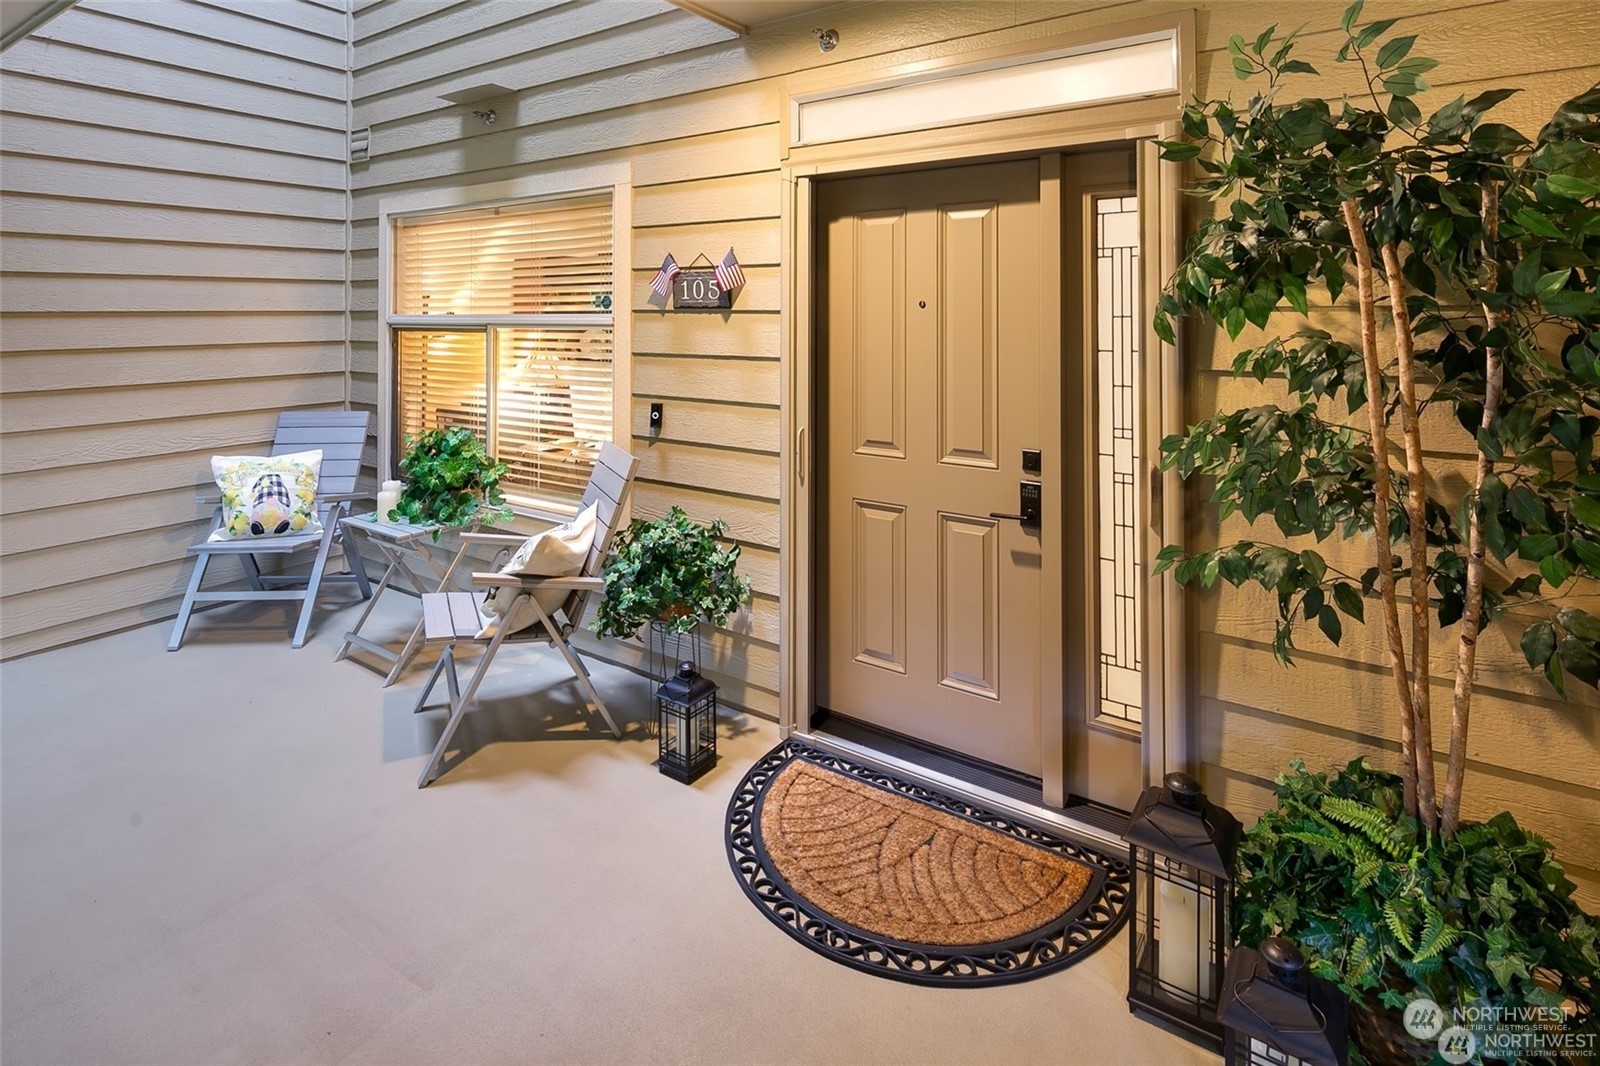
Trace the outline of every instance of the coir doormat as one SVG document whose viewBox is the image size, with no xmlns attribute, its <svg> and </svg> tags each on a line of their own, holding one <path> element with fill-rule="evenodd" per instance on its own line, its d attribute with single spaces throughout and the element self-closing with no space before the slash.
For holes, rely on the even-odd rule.
<svg viewBox="0 0 1600 1066">
<path fill-rule="evenodd" d="M 1130 876 L 1126 862 L 1022 825 L 1001 816 L 797 741 L 785 741 L 758 762 L 742 780 L 729 805 L 726 831 L 730 862 L 749 897 L 781 928 L 805 945 L 846 965 L 894 979 L 933 985 L 980 986 L 1032 979 L 1069 966 L 1104 944 L 1125 920 Z"/>
</svg>

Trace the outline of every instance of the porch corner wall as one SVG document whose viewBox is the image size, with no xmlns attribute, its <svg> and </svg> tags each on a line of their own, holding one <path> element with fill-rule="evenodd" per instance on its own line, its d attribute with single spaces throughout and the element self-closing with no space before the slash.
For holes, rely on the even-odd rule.
<svg viewBox="0 0 1600 1066">
<path fill-rule="evenodd" d="M 229 7 L 183 0 L 85 0 L 0 53 L 0 312 L 0 657 L 8 658 L 173 616 L 191 566 L 184 549 L 202 536 L 211 511 L 194 503 L 214 453 L 258 452 L 269 444 L 280 409 L 345 404 L 346 18 L 343 0 L 305 0 Z"/>
</svg>

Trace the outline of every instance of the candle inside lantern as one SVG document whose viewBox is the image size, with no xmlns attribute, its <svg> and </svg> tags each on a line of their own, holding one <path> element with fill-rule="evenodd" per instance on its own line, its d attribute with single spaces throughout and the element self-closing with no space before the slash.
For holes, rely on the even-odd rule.
<svg viewBox="0 0 1600 1066">
<path fill-rule="evenodd" d="M 693 751 L 693 715 L 692 710 L 685 713 L 679 723 L 677 739 L 677 753 L 687 766 Z"/>
<path fill-rule="evenodd" d="M 1200 956 L 1202 940 L 1209 945 L 1213 918 L 1211 897 L 1200 895 L 1196 889 L 1184 883 L 1161 879 L 1157 881 L 1158 961 L 1158 978 L 1162 984 L 1183 991 L 1203 1002 L 1213 997 L 1211 963 Z"/>
</svg>

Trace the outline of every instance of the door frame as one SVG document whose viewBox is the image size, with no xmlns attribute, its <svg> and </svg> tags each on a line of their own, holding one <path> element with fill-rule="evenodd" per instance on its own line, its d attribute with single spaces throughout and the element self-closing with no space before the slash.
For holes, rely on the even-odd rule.
<svg viewBox="0 0 1600 1066">
<path fill-rule="evenodd" d="M 1153 465 L 1161 436 L 1182 430 L 1181 351 L 1160 341 L 1148 325 L 1159 288 L 1181 259 L 1181 165 L 1160 161 L 1155 141 L 1177 137 L 1179 103 L 1193 93 L 1194 15 L 1185 12 L 912 63 L 792 79 L 785 87 L 781 273 L 787 320 L 781 333 L 780 448 L 780 736 L 810 735 L 815 707 L 815 464 L 816 360 L 813 342 L 815 186 L 817 180 L 1011 157 L 1035 156 L 1041 160 L 1041 220 L 1061 233 L 1061 151 L 1101 143 L 1131 143 L 1137 155 L 1144 259 L 1142 293 L 1145 327 L 1146 575 L 1161 544 L 1183 540 L 1182 506 L 1162 507 L 1162 499 L 1182 501 L 1178 477 Z M 1067 53 L 1159 31 L 1172 32 L 1178 73 L 1175 92 L 998 118 L 938 130 L 888 134 L 834 143 L 792 145 L 790 133 L 794 99 L 854 86 L 889 85 L 941 68 L 991 65 L 1024 56 Z M 1189 748 L 1182 598 L 1169 573 L 1146 581 L 1146 693 L 1142 740 L 1145 783 L 1187 766 Z M 1044 713 L 1040 724 L 1046 807 L 1065 805 L 1064 726 L 1069 707 L 1063 666 L 1046 655 L 1040 678 L 1040 707 L 1061 707 L 1060 714 Z M 1057 500 L 1045 527 L 1055 531 L 1056 580 L 1046 582 L 1041 608 L 1063 618 L 1062 500 Z M 1046 383 L 1060 387 L 1061 304 L 1056 300 L 1044 311 Z M 1064 456 L 1062 418 L 1045 426 L 1045 455 Z"/>
</svg>

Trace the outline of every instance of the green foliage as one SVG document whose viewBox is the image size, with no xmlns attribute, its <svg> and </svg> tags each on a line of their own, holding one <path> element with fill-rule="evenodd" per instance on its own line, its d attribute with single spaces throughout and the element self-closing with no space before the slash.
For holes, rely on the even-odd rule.
<svg viewBox="0 0 1600 1066">
<path fill-rule="evenodd" d="M 1181 316 L 1206 316 L 1233 338 L 1313 311 L 1353 300 L 1353 249 L 1340 204 L 1357 200 L 1375 246 L 1393 241 L 1409 291 L 1404 308 L 1416 345 L 1420 406 L 1448 409 L 1493 465 L 1481 494 L 1428 483 L 1426 565 L 1434 618 L 1441 627 L 1461 620 L 1466 593 L 1465 537 L 1471 507 L 1482 516 L 1491 564 L 1485 581 L 1483 627 L 1521 606 L 1538 619 L 1561 607 L 1551 601 L 1600 572 L 1600 294 L 1600 85 L 1568 100 L 1533 138 L 1486 116 L 1517 89 L 1497 89 L 1457 98 L 1425 117 L 1415 102 L 1437 61 L 1418 54 L 1415 35 L 1387 36 L 1394 19 L 1361 26 L 1359 2 L 1344 13 L 1345 40 L 1332 61 L 1359 64 L 1369 91 L 1352 98 L 1288 100 L 1285 83 L 1316 68 L 1294 56 L 1297 32 L 1232 38 L 1228 48 L 1239 79 L 1265 84 L 1246 101 L 1196 101 L 1182 109 L 1183 139 L 1161 143 L 1164 159 L 1191 161 L 1203 174 L 1193 191 L 1214 203 L 1161 296 L 1153 327 L 1171 343 Z M 1352 417 L 1374 398 L 1393 413 L 1398 391 L 1393 366 L 1383 367 L 1383 396 L 1369 397 L 1354 315 L 1349 336 L 1337 336 L 1303 321 L 1238 353 L 1232 371 L 1267 384 L 1262 404 L 1210 416 L 1162 442 L 1162 467 L 1210 479 L 1217 516 L 1272 522 L 1281 538 L 1382 535 L 1403 545 L 1409 534 L 1403 471 L 1390 471 L 1397 493 L 1390 515 L 1374 515 L 1375 463 L 1393 463 L 1389 447 L 1375 450 L 1365 418 Z M 1298 626 L 1312 622 L 1336 645 L 1343 636 L 1342 618 L 1361 621 L 1377 573 L 1342 574 L 1316 549 L 1295 552 L 1251 539 L 1192 554 L 1171 546 L 1160 553 L 1158 572 L 1171 568 L 1180 583 L 1256 582 L 1278 596 L 1275 652 L 1289 663 Z M 1529 661 L 1561 693 L 1569 679 L 1600 686 L 1600 620 L 1570 605 L 1529 627 L 1521 643 Z M 1498 416 L 1484 429 L 1487 352 L 1499 351 L 1505 370 Z M 1498 239 L 1485 242 L 1484 187 L 1499 189 Z M 1434 419 L 1424 421 L 1437 452 L 1455 448 Z M 1396 563 L 1401 586 L 1411 571 Z"/>
<path fill-rule="evenodd" d="M 399 466 L 407 481 L 394 513 L 407 522 L 423 525 L 434 523 L 446 527 L 511 520 L 515 516 L 498 485 L 508 468 L 489 456 L 483 443 L 470 429 L 457 426 L 432 429 L 407 437 Z"/>
<path fill-rule="evenodd" d="M 1569 997 L 1575 1010 L 1568 1023 L 1574 1031 L 1600 1021 L 1600 943 L 1594 923 L 1571 899 L 1574 889 L 1543 839 L 1522 829 L 1508 813 L 1481 824 L 1466 824 L 1448 841 L 1427 833 L 1402 810 L 1401 780 L 1357 760 L 1333 774 L 1309 773 L 1298 759 L 1277 780 L 1277 803 L 1245 835 L 1239 854 L 1240 876 L 1235 897 L 1235 926 L 1240 943 L 1256 943 L 1270 935 L 1290 936 L 1306 947 L 1312 970 L 1360 1001 L 1382 990 L 1409 1000 L 1411 991 L 1423 992 L 1446 1008 L 1556 1006 Z"/>
<path fill-rule="evenodd" d="M 736 573 L 740 546 L 721 542 L 728 528 L 720 518 L 708 526 L 692 521 L 684 511 L 674 505 L 667 516 L 653 520 L 637 519 L 618 535 L 604 566 L 605 598 L 598 611 L 594 629 L 601 636 L 627 637 L 649 622 L 662 621 L 673 632 L 689 632 L 701 618 L 721 627 L 749 596 L 750 584 Z"/>
</svg>

